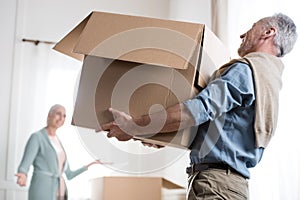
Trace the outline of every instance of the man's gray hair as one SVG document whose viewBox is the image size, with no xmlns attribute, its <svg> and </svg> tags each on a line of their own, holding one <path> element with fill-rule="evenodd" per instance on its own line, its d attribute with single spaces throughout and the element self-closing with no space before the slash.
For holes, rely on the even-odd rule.
<svg viewBox="0 0 300 200">
<path fill-rule="evenodd" d="M 278 47 L 278 51 L 277 55 L 278 57 L 282 57 L 288 53 L 292 50 L 297 39 L 296 25 L 295 24 L 291 18 L 281 13 L 277 13 L 279 14 L 274 14 L 273 16 L 269 17 L 266 18 L 267 22 L 268 25 L 271 26 L 275 27 L 277 29 L 277 33 L 274 38 L 274 44 Z"/>
</svg>

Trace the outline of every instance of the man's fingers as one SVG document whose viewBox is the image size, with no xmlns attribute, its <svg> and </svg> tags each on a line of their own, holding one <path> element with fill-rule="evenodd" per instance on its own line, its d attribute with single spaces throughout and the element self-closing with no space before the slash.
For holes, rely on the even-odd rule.
<svg viewBox="0 0 300 200">
<path fill-rule="evenodd" d="M 145 146 L 150 147 L 156 148 L 159 149 L 164 147 L 164 146 L 156 144 L 154 144 L 142 141 L 141 143 Z"/>
<path fill-rule="evenodd" d="M 141 142 L 144 146 L 151 147 L 152 145 L 152 144 L 145 142 L 141 141 Z"/>
<path fill-rule="evenodd" d="M 120 112 L 112 108 L 109 108 L 108 111 L 112 113 L 113 117 L 116 118 L 120 115 Z"/>
<path fill-rule="evenodd" d="M 115 120 L 116 124 L 120 125 L 119 124 L 121 123 L 122 125 L 122 123 L 128 121 L 126 120 L 131 120 L 131 115 L 130 117 L 127 113 L 111 108 L 107 109 L 110 111 L 108 112 L 111 112 Z"/>
<path fill-rule="evenodd" d="M 98 132 L 103 131 L 102 127 L 98 127 L 100 128 L 95 129 L 95 132 Z"/>
<path fill-rule="evenodd" d="M 107 131 L 111 129 L 114 124 L 114 122 L 111 122 L 104 124 L 101 126 L 102 130 Z"/>
<path fill-rule="evenodd" d="M 112 138 L 113 136 L 114 135 L 110 132 L 108 132 L 107 135 L 108 138 Z"/>
<path fill-rule="evenodd" d="M 117 110 L 110 107 L 109 109 L 108 107 L 108 111 L 112 113 L 114 115 L 115 114 L 119 114 L 121 112 Z"/>
</svg>

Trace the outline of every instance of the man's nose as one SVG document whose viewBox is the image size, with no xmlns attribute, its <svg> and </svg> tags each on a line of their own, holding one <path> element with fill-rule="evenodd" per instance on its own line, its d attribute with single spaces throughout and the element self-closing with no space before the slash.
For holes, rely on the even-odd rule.
<svg viewBox="0 0 300 200">
<path fill-rule="evenodd" d="M 243 39 L 245 37 L 246 33 L 245 33 L 239 36 L 241 37 L 239 38 Z"/>
</svg>

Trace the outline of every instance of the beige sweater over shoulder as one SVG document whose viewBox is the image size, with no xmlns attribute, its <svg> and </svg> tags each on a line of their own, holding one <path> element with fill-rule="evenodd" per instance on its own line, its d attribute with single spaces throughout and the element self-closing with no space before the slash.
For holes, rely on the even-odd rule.
<svg viewBox="0 0 300 200">
<path fill-rule="evenodd" d="M 254 127 L 256 143 L 256 147 L 261 147 L 265 148 L 269 143 L 271 138 L 274 134 L 277 124 L 278 117 L 279 97 L 279 92 L 282 86 L 282 78 L 281 78 L 284 66 L 280 58 L 266 53 L 258 52 L 254 52 L 248 54 L 244 57 L 240 59 L 235 59 L 226 64 L 220 68 L 218 73 L 220 74 L 228 67 L 232 64 L 236 62 L 243 62 L 248 64 L 251 68 L 253 75 L 255 87 L 255 95 L 256 99 L 255 106 L 255 118 Z"/>
</svg>

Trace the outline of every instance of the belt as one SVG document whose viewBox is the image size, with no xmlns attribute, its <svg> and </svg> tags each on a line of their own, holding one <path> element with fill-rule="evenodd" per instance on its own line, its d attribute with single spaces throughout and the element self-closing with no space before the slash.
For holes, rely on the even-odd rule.
<svg viewBox="0 0 300 200">
<path fill-rule="evenodd" d="M 192 174 L 196 172 L 199 172 L 210 169 L 218 169 L 227 170 L 225 171 L 244 177 L 242 178 L 247 178 L 244 176 L 239 172 L 228 165 L 223 163 L 199 163 L 197 164 L 192 164 L 191 167 L 186 168 L 186 173 L 188 174 Z"/>
<path fill-rule="evenodd" d="M 41 174 L 51 177 L 55 178 L 59 178 L 61 176 L 52 173 L 50 172 L 44 171 L 36 170 L 32 173 L 37 174 Z"/>
</svg>

